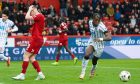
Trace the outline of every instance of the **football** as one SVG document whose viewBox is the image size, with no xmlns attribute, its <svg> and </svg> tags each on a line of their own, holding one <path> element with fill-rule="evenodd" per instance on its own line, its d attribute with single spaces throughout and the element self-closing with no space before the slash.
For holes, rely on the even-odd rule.
<svg viewBox="0 0 140 84">
<path fill-rule="evenodd" d="M 126 82 L 130 80 L 131 76 L 130 72 L 128 71 L 121 71 L 119 75 L 120 80 L 124 82 Z"/>
</svg>

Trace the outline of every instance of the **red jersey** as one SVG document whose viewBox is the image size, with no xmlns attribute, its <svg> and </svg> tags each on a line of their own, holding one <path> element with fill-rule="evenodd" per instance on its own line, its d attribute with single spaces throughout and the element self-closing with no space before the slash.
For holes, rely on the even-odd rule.
<svg viewBox="0 0 140 84">
<path fill-rule="evenodd" d="M 34 23 L 32 29 L 32 38 L 35 39 L 39 39 L 37 40 L 42 39 L 43 39 L 42 33 L 45 26 L 45 24 L 44 15 L 40 14 L 36 14 L 38 15 L 33 16 L 34 20 Z"/>
<path fill-rule="evenodd" d="M 68 29 L 66 28 L 68 28 L 66 23 L 62 22 L 60 25 L 59 32 L 59 42 L 58 46 L 64 46 L 68 45 L 68 39 L 67 32 L 62 32 Z"/>
<path fill-rule="evenodd" d="M 32 37 L 26 50 L 26 51 L 31 53 L 38 54 L 39 51 L 43 44 L 43 37 L 42 33 L 45 25 L 44 16 L 42 14 L 38 14 L 34 16 L 33 15 L 34 22 L 31 33 L 32 33 Z"/>
<path fill-rule="evenodd" d="M 64 22 L 63 21 L 60 25 L 60 26 L 59 30 L 62 31 L 69 29 L 68 28 L 67 24 Z M 67 33 L 65 32 L 59 32 L 59 35 L 67 35 Z"/>
</svg>

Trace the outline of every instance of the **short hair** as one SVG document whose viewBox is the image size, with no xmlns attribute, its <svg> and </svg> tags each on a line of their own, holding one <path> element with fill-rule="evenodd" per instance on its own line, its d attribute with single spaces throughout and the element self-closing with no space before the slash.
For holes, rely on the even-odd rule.
<svg viewBox="0 0 140 84">
<path fill-rule="evenodd" d="M 9 16 L 9 10 L 6 9 L 2 11 L 2 14 L 6 14 L 4 15 Z"/>
<path fill-rule="evenodd" d="M 34 8 L 38 8 L 37 5 L 33 5 Z"/>
<path fill-rule="evenodd" d="M 32 6 L 38 10 L 39 9 L 38 5 L 34 5 Z"/>
<path fill-rule="evenodd" d="M 99 13 L 94 13 L 93 15 L 93 19 L 99 19 L 100 21 L 101 17 Z"/>
</svg>

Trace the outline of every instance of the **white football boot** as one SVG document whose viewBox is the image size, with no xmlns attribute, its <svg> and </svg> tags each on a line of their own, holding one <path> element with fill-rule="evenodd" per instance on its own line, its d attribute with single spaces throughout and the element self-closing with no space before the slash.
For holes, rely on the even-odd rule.
<svg viewBox="0 0 140 84">
<path fill-rule="evenodd" d="M 85 76 L 85 73 L 81 73 L 79 77 L 79 78 L 83 80 Z"/>
<path fill-rule="evenodd" d="M 22 73 L 14 77 L 11 77 L 16 80 L 25 80 L 25 75 Z"/>
<path fill-rule="evenodd" d="M 42 74 L 38 74 L 37 78 L 34 80 L 41 80 L 45 79 L 45 76 Z"/>
</svg>

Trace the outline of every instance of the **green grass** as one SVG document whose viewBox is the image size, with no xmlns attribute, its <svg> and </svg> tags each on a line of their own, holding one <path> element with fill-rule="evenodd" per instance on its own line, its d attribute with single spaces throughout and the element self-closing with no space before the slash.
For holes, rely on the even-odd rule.
<svg viewBox="0 0 140 84">
<path fill-rule="evenodd" d="M 91 66 L 91 60 L 89 63 L 86 71 L 86 75 L 84 80 L 80 80 L 79 77 L 81 69 L 81 61 L 80 59 L 76 65 L 73 65 L 73 60 L 60 60 L 60 65 L 58 66 L 52 66 L 51 63 L 55 61 L 47 61 L 49 60 L 43 61 L 39 61 L 39 62 L 41 66 L 42 70 L 46 77 L 46 79 L 44 80 L 35 81 L 34 79 L 36 78 L 37 74 L 36 72 L 30 64 L 27 71 L 26 78 L 24 81 L 14 80 L 10 78 L 20 73 L 21 69 L 21 66 L 22 62 L 20 61 L 15 62 L 11 62 L 11 66 L 9 67 L 4 66 L 6 65 L 5 62 L 0 62 L 0 84 L 140 84 L 139 82 L 140 78 L 140 59 L 124 59 L 120 60 L 114 59 L 100 59 L 98 65 L 95 76 L 91 79 L 89 78 L 89 74 Z M 126 82 L 121 82 L 118 76 L 121 70 L 128 70 L 131 74 L 132 76 L 130 81 Z"/>
</svg>

